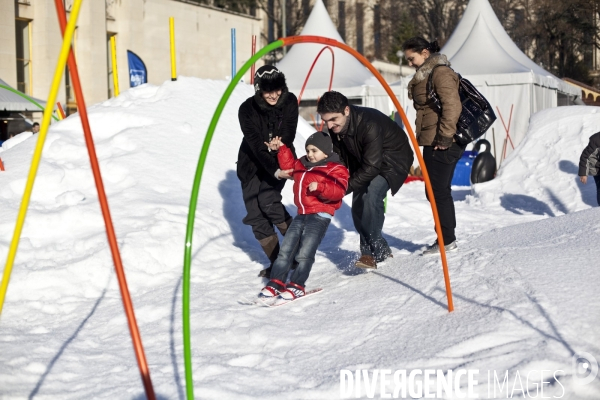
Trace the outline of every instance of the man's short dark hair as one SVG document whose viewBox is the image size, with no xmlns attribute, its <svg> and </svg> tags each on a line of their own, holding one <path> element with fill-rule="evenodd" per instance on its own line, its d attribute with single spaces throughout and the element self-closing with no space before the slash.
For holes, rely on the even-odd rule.
<svg viewBox="0 0 600 400">
<path fill-rule="evenodd" d="M 317 107 L 317 111 L 319 114 L 334 113 L 344 113 L 346 108 L 349 104 L 348 99 L 342 94 L 338 92 L 334 91 L 328 91 L 330 92 L 325 92 L 318 102 Z"/>
<path fill-rule="evenodd" d="M 34 122 L 32 126 L 32 127 L 37 126 L 39 126 L 39 123 L 38 122 Z"/>
</svg>

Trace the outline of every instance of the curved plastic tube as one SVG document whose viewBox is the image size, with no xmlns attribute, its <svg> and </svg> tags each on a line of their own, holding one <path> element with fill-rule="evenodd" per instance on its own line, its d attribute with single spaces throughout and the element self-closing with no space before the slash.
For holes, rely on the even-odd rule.
<svg viewBox="0 0 600 400">
<path fill-rule="evenodd" d="M 58 113 L 60 120 L 62 120 L 66 118 L 66 116 L 64 111 L 60 103 L 61 102 L 57 102 L 57 107 Z M 71 53 L 70 53 L 68 61 L 69 67 L 70 65 L 70 63 Z M 64 32 L 64 30 L 61 25 L 61 28 Z"/>
<path fill-rule="evenodd" d="M 191 352 L 190 323 L 190 274 L 192 254 L 192 242 L 196 209 L 199 190 L 204 166 L 209 147 L 218 121 L 227 101 L 231 95 L 236 85 L 240 82 L 244 75 L 257 60 L 268 53 L 282 46 L 283 42 L 279 40 L 266 46 L 259 51 L 243 65 L 231 81 L 221 99 L 210 123 L 202 148 L 197 167 L 193 185 L 188 216 L 184 254 L 183 287 L 182 293 L 183 321 L 184 355 L 186 386 L 186 394 L 188 399 L 193 399 L 193 380 L 192 375 Z"/>
<path fill-rule="evenodd" d="M 73 82 L 73 86 L 77 102 L 87 148 L 94 179 L 98 193 L 98 197 L 106 229 L 107 237 L 113 260 L 123 303 L 138 365 L 147 399 L 156 400 L 141 338 L 137 324 L 133 307 L 121 259 L 107 198 L 105 191 L 91 131 L 76 61 L 72 50 L 68 58 L 68 66 Z M 54 0 L 62 33 L 64 34 L 67 23 L 63 0 Z"/>
<path fill-rule="evenodd" d="M 317 62 L 323 52 L 327 49 L 331 52 L 332 58 L 332 64 L 331 71 L 330 80 L 328 88 L 328 91 L 331 91 L 334 74 L 335 62 L 335 56 L 333 51 L 330 46 L 325 46 L 317 55 L 311 66 L 298 96 L 298 104 L 300 104 L 301 99 L 306 86 L 309 79 L 312 73 L 313 69 Z"/>
<path fill-rule="evenodd" d="M 46 110 L 42 106 L 30 97 L 17 90 L 14 89 L 8 86 L 0 84 L 0 88 L 2 88 L 12 92 L 26 99 L 39 108 L 43 111 Z M 56 116 L 52 115 L 52 118 L 57 121 L 59 120 Z"/>
<path fill-rule="evenodd" d="M 48 97 L 44 112 L 41 126 L 33 156 L 31 165 L 18 215 L 16 224 L 9 250 L 0 288 L 0 316 L 2 310 L 11 273 L 27 211 L 40 160 L 52 114 L 62 76 L 65 68 L 68 55 L 81 5 L 82 0 L 75 0 L 71 12 L 71 18 L 66 29 L 62 46 L 52 82 L 50 93 Z"/>
<path fill-rule="evenodd" d="M 209 147 L 218 121 L 226 103 L 238 82 L 242 79 L 244 73 L 262 56 L 280 47 L 300 43 L 319 43 L 337 47 L 351 54 L 371 71 L 383 86 L 401 115 L 404 123 L 407 128 L 422 170 L 434 217 L 444 272 L 449 311 L 453 311 L 453 305 L 445 251 L 437 209 L 429 177 L 413 131 L 402 108 L 390 87 L 379 73 L 364 56 L 348 46 L 332 39 L 316 36 L 293 36 L 278 40 L 264 47 L 246 62 L 237 73 L 228 86 L 219 103 L 208 128 L 199 159 L 192 189 L 186 232 L 186 238 L 184 251 L 183 288 L 182 296 L 183 316 L 184 355 L 186 384 L 186 392 L 188 400 L 193 399 L 193 385 L 191 355 L 190 320 L 190 280 L 192 248 L 192 242 L 198 195 L 204 166 Z"/>
<path fill-rule="evenodd" d="M 426 189 L 431 205 L 440 252 L 444 275 L 448 306 L 449 313 L 454 310 L 448 269 L 446 256 L 437 207 L 428 173 L 414 133 L 411 127 L 404 111 L 390 87 L 381 75 L 365 57 L 355 50 L 345 44 L 336 41 L 332 39 L 316 36 L 295 36 L 282 39 L 286 45 L 290 45 L 298 43 L 313 43 L 317 42 L 334 46 L 346 51 L 351 54 L 360 61 L 363 65 L 369 69 L 378 80 L 386 91 L 400 114 L 404 124 L 407 129 L 421 168 L 423 176 L 425 181 Z"/>
</svg>

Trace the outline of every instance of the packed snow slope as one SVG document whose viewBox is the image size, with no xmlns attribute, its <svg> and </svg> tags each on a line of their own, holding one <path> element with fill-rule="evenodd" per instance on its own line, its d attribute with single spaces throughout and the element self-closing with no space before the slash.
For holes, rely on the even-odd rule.
<svg viewBox="0 0 600 400">
<path fill-rule="evenodd" d="M 307 288 L 324 287 L 322 293 L 284 307 L 269 309 L 242 304 L 257 294 L 265 282 L 256 276 L 267 262 L 249 227 L 240 222 L 245 214 L 235 163 L 241 136 L 236 113 L 241 102 L 252 94 L 252 87 L 239 85 L 224 111 L 214 135 L 201 185 L 194 237 L 191 294 L 193 369 L 196 399 L 339 399 L 341 370 L 479 369 L 479 398 L 488 398 L 487 371 L 510 376 L 510 398 L 526 397 L 542 379 L 547 382 L 543 396 L 570 399 L 599 399 L 599 379 L 584 385 L 574 376 L 573 355 L 584 351 L 600 359 L 599 245 L 600 208 L 592 208 L 593 186 L 576 184 L 575 162 L 595 124 L 594 108 L 563 108 L 534 119 L 528 141 L 507 160 L 497 180 L 474 188 L 455 188 L 460 252 L 448 254 L 455 310 L 448 314 L 440 259 L 419 256 L 421 247 L 435 239 L 430 209 L 421 182 L 407 184 L 389 200 L 384 231 L 395 257 L 370 273 L 354 268 L 359 242 L 352 223 L 349 196 L 338 211 L 319 250 Z M 74 115 L 50 128 L 0 322 L 0 399 L 143 399 L 144 394 L 123 310 L 78 115 Z M 118 240 L 155 390 L 160 399 L 183 399 L 185 395 L 181 320 L 181 281 L 186 220 L 193 177 L 205 132 L 227 82 L 184 78 L 158 86 L 142 85 L 88 110 Z M 6 142 L 0 154 L 8 171 L 0 173 L 0 259 L 5 261 L 37 136 L 19 136 Z M 301 121 L 296 142 L 300 154 L 310 129 Z M 284 190 L 284 203 L 295 214 L 290 183 Z M 542 376 L 526 382 L 527 373 L 543 370 Z"/>
<path fill-rule="evenodd" d="M 585 209 L 597 205 L 594 183 L 583 188 L 577 178 L 579 160 L 582 150 L 588 145 L 589 137 L 600 130 L 600 107 L 572 106 L 547 109 L 532 115 L 529 132 L 515 151 L 504 161 L 495 179 L 486 183 L 473 186 L 475 195 L 484 205 L 500 204 L 517 210 L 537 202 L 539 206 L 536 211 L 550 215 L 560 215 Z M 508 198 L 507 193 L 514 198 Z"/>
</svg>

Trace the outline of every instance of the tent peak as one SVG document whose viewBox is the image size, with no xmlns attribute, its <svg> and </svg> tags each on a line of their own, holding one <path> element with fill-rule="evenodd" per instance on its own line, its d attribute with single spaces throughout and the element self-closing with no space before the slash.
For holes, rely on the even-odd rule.
<svg viewBox="0 0 600 400">
<path fill-rule="evenodd" d="M 357 60 L 350 54 L 338 48 L 332 48 L 334 59 L 332 53 L 328 51 L 322 53 L 315 65 L 307 85 L 307 89 L 318 89 L 327 90 L 331 74 L 332 65 L 334 65 L 333 82 L 332 89 L 337 90 L 344 88 L 359 86 L 363 84 L 372 77 L 371 73 Z M 277 66 L 286 76 L 288 87 L 293 90 L 299 90 L 302 86 L 312 64 L 321 50 L 325 47 L 323 44 L 307 43 L 294 44 Z M 316 0 L 315 4 L 299 36 L 320 36 L 330 38 L 345 43 L 332 21 L 322 0 Z"/>
<path fill-rule="evenodd" d="M 523 65 L 514 59 L 500 44 L 491 31 L 487 23 L 484 15 L 480 13 L 477 18 L 462 46 L 450 60 L 454 68 L 462 74 L 468 75 L 487 74 L 510 73 L 530 72 L 531 69 Z"/>
</svg>

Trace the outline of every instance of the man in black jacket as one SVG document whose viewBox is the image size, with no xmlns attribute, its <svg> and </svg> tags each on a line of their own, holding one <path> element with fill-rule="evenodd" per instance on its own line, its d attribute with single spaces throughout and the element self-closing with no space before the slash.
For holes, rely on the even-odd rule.
<svg viewBox="0 0 600 400">
<path fill-rule="evenodd" d="M 298 102 L 296 96 L 288 91 L 283 73 L 273 66 L 265 65 L 255 72 L 255 95 L 249 98 L 240 106 L 238 115 L 241 128 L 244 136 L 238 153 L 237 174 L 241 182 L 244 202 L 248 215 L 243 219 L 243 223 L 251 226 L 254 234 L 272 264 L 276 260 L 279 250 L 279 242 L 274 226 L 284 235 L 293 220 L 281 202 L 281 192 L 292 171 L 282 171 L 279 167 L 276 152 L 270 152 L 266 144 L 278 135 L 295 156 L 294 142 L 298 119 Z M 271 266 L 261 272 L 259 276 L 270 277 Z"/>
<path fill-rule="evenodd" d="M 375 109 L 349 105 L 347 98 L 339 92 L 329 91 L 322 96 L 317 106 L 317 110 L 332 136 L 335 150 L 351 172 L 347 193 L 353 193 L 352 214 L 355 227 L 360 236 L 361 258 L 355 263 L 358 268 L 376 268 L 376 263 L 381 262 L 392 255 L 390 247 L 382 235 L 384 219 L 384 200 L 390 188 L 393 195 L 399 190 L 407 177 L 414 158 L 406 133 L 389 117 Z"/>
</svg>

